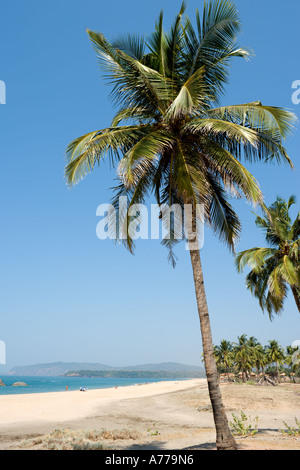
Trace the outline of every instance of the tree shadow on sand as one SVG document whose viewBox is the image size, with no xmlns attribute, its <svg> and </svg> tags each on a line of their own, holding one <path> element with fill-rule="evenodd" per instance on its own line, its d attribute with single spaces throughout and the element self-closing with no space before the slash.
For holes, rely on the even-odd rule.
<svg viewBox="0 0 300 470">
<path fill-rule="evenodd" d="M 181 449 L 164 449 L 164 445 L 168 443 L 166 442 L 158 441 L 154 441 L 154 442 L 142 444 L 134 444 L 123 449 L 126 450 L 134 450 L 138 451 L 149 450 L 157 450 L 166 452 L 166 451 L 170 452 L 175 451 L 185 451 L 208 450 L 216 450 L 216 446 L 215 442 L 208 442 L 193 446 L 185 447 Z"/>
</svg>

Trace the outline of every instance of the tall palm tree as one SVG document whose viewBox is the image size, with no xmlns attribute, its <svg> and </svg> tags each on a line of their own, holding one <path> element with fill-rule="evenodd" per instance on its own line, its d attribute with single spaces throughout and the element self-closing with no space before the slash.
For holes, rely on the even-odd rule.
<svg viewBox="0 0 300 470">
<path fill-rule="evenodd" d="M 222 340 L 219 346 L 215 346 L 214 351 L 215 356 L 217 364 L 218 365 L 226 370 L 227 376 L 229 381 L 229 370 L 233 363 L 232 360 L 232 343 L 226 340 Z"/>
<path fill-rule="evenodd" d="M 265 367 L 267 363 L 265 348 L 259 343 L 254 346 L 254 365 L 256 369 L 257 373 L 257 379 L 258 381 L 259 374 L 264 372 Z"/>
<path fill-rule="evenodd" d="M 263 347 L 255 337 L 250 337 L 248 341 L 248 344 L 250 348 L 252 348 L 251 360 L 251 364 L 252 368 L 256 368 L 257 372 L 256 378 L 258 379 L 258 377 L 260 370 L 264 367 L 265 363 L 265 356 L 264 349 Z"/>
<path fill-rule="evenodd" d="M 233 353 L 234 361 L 237 366 L 238 370 L 240 370 L 242 374 L 242 379 L 245 383 L 253 366 L 254 354 L 254 348 L 249 341 L 248 336 L 244 334 L 238 337 L 238 342 L 234 344 L 233 349 Z"/>
<path fill-rule="evenodd" d="M 197 223 L 200 219 L 196 205 L 203 207 L 205 221 L 232 251 L 241 229 L 238 217 L 229 202 L 229 194 L 239 197 L 245 196 L 251 203 L 262 203 L 262 194 L 256 180 L 242 164 L 240 160 L 283 161 L 293 166 L 281 141 L 291 130 L 295 116 L 284 109 L 264 105 L 260 102 L 228 106 L 218 106 L 228 77 L 228 67 L 232 58 L 239 57 L 246 59 L 251 55 L 248 50 L 237 45 L 236 38 L 241 26 L 236 7 L 226 0 L 205 2 L 202 19 L 196 10 L 196 28 L 187 16 L 184 20 L 185 6 L 184 2 L 169 32 L 163 31 L 163 12 L 159 17 L 154 33 L 147 39 L 132 35 L 110 44 L 101 33 L 88 31 L 103 70 L 112 88 L 112 99 L 119 110 L 109 127 L 91 132 L 73 141 L 67 148 L 66 179 L 71 186 L 96 167 L 107 153 L 113 164 L 118 164 L 119 183 L 113 202 L 118 215 L 121 238 L 130 251 L 134 251 L 134 241 L 128 228 L 131 215 L 130 208 L 137 203 L 143 203 L 147 195 L 154 194 L 160 206 L 177 204 L 183 209 L 186 204 L 192 208 L 192 226 L 188 224 L 186 238 L 189 245 L 201 330 L 206 372 L 216 428 L 217 449 L 236 449 L 236 444 L 230 431 L 221 396 L 216 365 L 197 234 Z M 174 261 L 172 249 L 177 240 L 175 229 L 171 229 L 169 239 L 163 241 L 170 250 L 170 259 Z M 126 210 L 119 202 L 119 196 L 127 196 L 129 202 Z"/>
<path fill-rule="evenodd" d="M 265 237 L 269 247 L 252 248 L 239 253 L 236 258 L 236 265 L 239 272 L 243 271 L 244 267 L 247 265 L 252 268 L 246 279 L 246 284 L 251 293 L 258 298 L 261 307 L 264 312 L 266 309 L 270 317 L 282 311 L 289 285 L 292 291 L 298 311 L 300 312 L 300 259 L 299 255 L 300 241 L 300 211 L 293 223 L 289 213 L 290 208 L 295 202 L 295 197 L 291 196 L 288 201 L 278 197 L 276 201 L 268 209 L 264 208 L 264 217 L 257 216 L 256 221 L 256 225 L 265 231 Z"/>
<path fill-rule="evenodd" d="M 275 340 L 270 340 L 266 352 L 267 359 L 269 364 L 275 363 L 276 369 L 277 378 L 278 382 L 280 382 L 279 369 L 279 365 L 283 364 L 285 360 L 285 355 L 284 351 L 277 341 Z"/>
</svg>

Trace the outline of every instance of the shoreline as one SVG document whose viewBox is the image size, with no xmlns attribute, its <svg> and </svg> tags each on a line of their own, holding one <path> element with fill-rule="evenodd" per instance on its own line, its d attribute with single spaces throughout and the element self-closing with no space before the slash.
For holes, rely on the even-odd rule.
<svg viewBox="0 0 300 470">
<path fill-rule="evenodd" d="M 46 376 L 18 376 L 18 381 L 10 380 L 11 383 L 7 383 L 6 376 L 2 375 L 4 381 L 4 385 L 0 386 L 0 397 L 8 395 L 36 395 L 49 393 L 62 393 L 66 391 L 79 391 L 81 387 L 89 391 L 96 390 L 105 390 L 123 387 L 138 386 L 156 383 L 183 382 L 193 380 L 207 379 L 204 377 L 192 377 L 156 378 L 140 378 L 136 377 L 128 378 L 113 378 L 109 377 L 107 381 L 105 379 L 101 384 L 93 385 L 99 379 L 97 378 L 85 376 L 80 377 Z M 52 391 L 48 384 L 48 389 L 44 390 L 43 389 L 45 379 L 52 383 L 52 379 L 62 379 L 60 378 L 67 379 L 60 384 L 58 383 L 51 387 L 54 389 Z M 15 386 L 13 382 L 21 382 L 25 384 L 22 386 Z M 75 378 L 81 380 L 75 383 L 71 380 Z M 35 383 L 29 379 L 36 379 L 39 381 Z M 68 390 L 65 389 L 68 385 Z"/>
<path fill-rule="evenodd" d="M 206 379 L 201 378 L 199 379 L 187 379 L 168 381 L 141 383 L 141 384 L 118 386 L 108 388 L 90 389 L 84 392 L 77 390 L 67 390 L 55 392 L 28 393 L 24 393 L 0 395 L 0 433 L 4 426 L 8 426 L 30 422 L 34 423 L 41 422 L 65 422 L 78 419 L 86 418 L 94 414 L 98 408 L 120 400 L 145 398 L 189 389 L 201 384 L 207 383 Z"/>
</svg>

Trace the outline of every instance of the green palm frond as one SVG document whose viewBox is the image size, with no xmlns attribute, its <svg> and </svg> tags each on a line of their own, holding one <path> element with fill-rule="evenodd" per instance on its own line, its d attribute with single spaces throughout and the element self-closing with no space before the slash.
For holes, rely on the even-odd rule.
<svg viewBox="0 0 300 470">
<path fill-rule="evenodd" d="M 235 262 L 238 272 L 242 272 L 247 264 L 253 271 L 259 272 L 262 267 L 266 262 L 266 260 L 275 255 L 277 250 L 270 248 L 256 247 L 239 253 L 236 257 Z"/>
<path fill-rule="evenodd" d="M 108 156 L 113 165 L 118 164 L 119 184 L 115 193 L 126 195 L 130 207 L 153 194 L 160 206 L 176 204 L 183 208 L 184 204 L 202 205 L 205 221 L 233 251 L 241 230 L 240 220 L 230 204 L 230 197 L 244 197 L 252 204 L 258 204 L 264 209 L 263 195 L 255 178 L 241 162 L 257 160 L 292 163 L 283 145 L 283 141 L 293 129 L 296 119 L 294 114 L 285 109 L 263 105 L 258 101 L 239 105 L 219 107 L 218 103 L 227 81 L 231 60 L 236 57 L 248 59 L 252 53 L 247 49 L 238 45 L 237 36 L 242 29 L 237 8 L 228 0 L 212 0 L 205 3 L 202 18 L 196 10 L 195 24 L 185 15 L 186 5 L 184 1 L 169 30 L 165 32 L 163 11 L 159 16 L 153 33 L 147 38 L 131 34 L 110 42 L 99 32 L 87 31 L 97 56 L 103 76 L 111 87 L 111 97 L 117 108 L 110 127 L 86 134 L 70 143 L 66 151 L 67 162 L 65 173 L 68 184 L 73 185 L 92 171 Z M 281 251 L 287 250 L 282 240 L 289 238 L 290 245 L 288 258 L 294 265 L 298 259 L 299 219 L 293 223 L 275 221 L 272 226 L 268 223 L 275 218 L 271 210 L 263 219 L 270 243 L 273 248 L 280 239 Z M 172 253 L 177 241 L 176 228 L 172 228 L 170 239 L 162 241 Z M 289 262 L 284 263 L 281 274 L 286 280 L 290 269 Z M 125 245 L 133 252 L 134 242 L 129 235 Z M 121 213 L 121 219 L 125 225 L 131 215 Z M 269 297 L 264 290 L 264 300 Z M 260 283 L 265 286 L 265 278 Z M 115 197 L 114 206 L 118 209 Z"/>
<path fill-rule="evenodd" d="M 145 51 L 146 45 L 145 39 L 139 35 L 128 34 L 120 38 L 111 44 L 115 50 L 121 50 L 134 59 L 140 61 L 143 59 Z"/>
<path fill-rule="evenodd" d="M 182 26 L 182 17 L 186 9 L 186 4 L 184 1 L 178 14 L 175 19 L 174 23 L 171 27 L 170 32 L 166 34 L 166 48 L 165 50 L 167 59 L 167 63 L 168 77 L 175 81 L 178 76 L 178 70 L 180 69 L 182 61 L 182 41 L 183 37 Z"/>
<path fill-rule="evenodd" d="M 197 9 L 196 14 L 197 31 L 196 32 L 191 22 L 187 17 L 184 29 L 185 52 L 184 69 L 184 73 L 187 79 L 198 69 L 203 66 L 206 68 L 206 81 L 210 85 L 211 93 L 214 97 L 213 101 L 217 102 L 219 98 L 223 93 L 225 82 L 227 84 L 229 59 L 236 57 L 248 58 L 251 52 L 244 48 L 240 48 L 236 43 L 236 38 L 241 29 L 241 25 L 238 13 L 236 7 L 226 0 L 221 0 L 204 4 L 204 8 L 202 21 Z"/>
<path fill-rule="evenodd" d="M 154 130 L 142 138 L 133 146 L 130 149 L 124 156 L 120 162 L 118 169 L 118 174 L 126 184 L 131 185 L 138 177 L 140 167 L 146 164 L 150 160 L 157 159 L 164 150 L 171 148 L 173 143 L 172 137 L 166 132 L 158 130 Z"/>
<path fill-rule="evenodd" d="M 292 132 L 297 121 L 296 115 L 286 109 L 275 107 L 262 105 L 260 101 L 237 105 L 225 106 L 212 109 L 208 112 L 210 116 L 238 123 L 244 126 L 247 126 L 255 130 L 259 130 L 263 133 L 269 134 L 275 138 L 279 136 L 285 138 Z"/>
<path fill-rule="evenodd" d="M 297 285 L 299 282 L 299 266 L 295 266 L 295 264 L 291 261 L 287 255 L 284 255 L 282 259 L 282 263 L 278 266 L 279 271 L 284 281 L 288 283 L 290 285 Z"/>
<path fill-rule="evenodd" d="M 147 133 L 151 127 L 143 126 L 125 126 L 123 127 L 109 128 L 85 135 L 73 141 L 69 146 L 67 150 L 67 157 L 68 163 L 66 167 L 65 173 L 68 184 L 72 185 L 76 183 L 92 170 L 101 160 L 108 153 L 110 153 L 112 162 L 119 159 L 119 152 L 124 152 L 133 145 Z"/>
<path fill-rule="evenodd" d="M 296 235 L 297 219 L 293 224 L 288 210 L 295 204 L 295 197 L 291 196 L 288 201 L 279 198 L 268 208 L 264 208 L 264 217 L 256 216 L 256 225 L 264 231 L 265 237 L 269 247 L 263 248 L 253 248 L 239 253 L 236 257 L 235 262 L 238 272 L 242 272 L 247 265 L 251 270 L 246 277 L 246 283 L 247 287 L 254 296 L 258 298 L 260 306 L 263 311 L 267 311 L 271 320 L 275 312 L 277 314 L 282 312 L 284 305 L 284 301 L 287 296 L 288 287 L 291 287 L 297 304 L 299 296 L 300 279 L 299 250 L 299 236 Z"/>
<path fill-rule="evenodd" d="M 189 20 L 188 27 L 186 27 L 188 42 L 190 49 L 191 66 L 189 70 L 189 77 L 193 74 L 195 70 L 202 66 L 204 60 L 206 66 L 211 64 L 211 55 L 227 49 L 229 44 L 235 41 L 237 35 L 241 29 L 241 25 L 237 9 L 229 2 L 225 0 L 216 1 L 216 2 L 204 3 L 202 22 L 198 10 L 196 12 L 196 20 L 198 30 L 196 34 Z M 198 36 L 198 41 L 195 40 Z"/>
<path fill-rule="evenodd" d="M 193 114 L 201 109 L 204 109 L 207 105 L 207 101 L 208 91 L 206 85 L 203 80 L 205 69 L 201 67 L 185 82 L 181 89 L 179 93 L 170 106 L 165 115 L 165 120 L 169 121 L 174 120 L 180 118 L 184 116 Z"/>
<path fill-rule="evenodd" d="M 258 132 L 254 130 L 235 123 L 219 119 L 200 118 L 198 119 L 194 119 L 187 123 L 186 129 L 194 133 L 206 134 L 209 136 L 221 137 L 226 136 L 229 140 L 240 143 L 243 145 L 249 144 L 255 147 L 259 144 L 259 137 Z"/>
<path fill-rule="evenodd" d="M 154 113 L 158 111 L 162 113 L 165 108 L 164 100 L 167 100 L 169 91 L 168 84 L 158 72 L 145 65 L 123 51 L 115 48 L 106 40 L 102 34 L 87 30 L 98 57 L 100 65 L 109 84 L 113 85 L 111 96 L 117 105 L 124 107 L 122 108 L 143 107 Z"/>
<path fill-rule="evenodd" d="M 225 242 L 230 249 L 235 253 L 235 246 L 240 236 L 241 228 L 241 224 L 239 219 L 226 197 L 226 193 L 222 187 L 214 178 L 210 178 L 210 195 L 209 218 L 209 224 L 217 235 L 221 241 Z"/>
<path fill-rule="evenodd" d="M 299 211 L 295 220 L 293 224 L 292 223 L 291 232 L 291 239 L 294 241 L 298 240 L 300 237 L 300 211 Z"/>
<path fill-rule="evenodd" d="M 163 29 L 163 11 L 161 11 L 157 22 L 155 26 L 155 31 L 148 40 L 148 46 L 152 54 L 152 60 L 154 65 L 160 74 L 165 77 L 168 75 L 167 53 L 166 52 L 167 44 L 165 36 Z"/>
<path fill-rule="evenodd" d="M 238 191 L 242 191 L 243 195 L 250 201 L 255 204 L 261 204 L 263 200 L 262 193 L 257 182 L 254 177 L 229 151 L 225 149 L 219 144 L 207 138 L 202 140 L 201 144 L 203 153 L 211 158 L 206 164 L 206 165 L 211 167 L 211 171 L 220 177 L 223 181 L 224 186 L 228 191 L 234 186 Z"/>
</svg>

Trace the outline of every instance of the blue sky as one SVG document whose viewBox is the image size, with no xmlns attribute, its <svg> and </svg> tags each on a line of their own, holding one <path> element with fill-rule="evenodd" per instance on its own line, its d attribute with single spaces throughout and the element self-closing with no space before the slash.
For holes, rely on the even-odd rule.
<svg viewBox="0 0 300 470">
<path fill-rule="evenodd" d="M 164 9 L 166 30 L 180 7 L 181 1 L 153 0 L 149 2 L 135 0 L 104 2 L 92 0 L 65 0 L 46 2 L 20 0 L 16 3 L 6 2 L 1 7 L 0 48 L 0 79 L 6 82 L 8 103 L 0 106 L 1 206 L 0 339 L 7 344 L 7 366 L 0 366 L 0 373 L 16 365 L 58 361 L 85 361 L 121 365 L 168 361 L 199 364 L 202 350 L 190 260 L 183 243 L 177 250 L 179 260 L 175 270 L 167 263 L 167 252 L 158 241 L 138 241 L 135 257 L 110 241 L 100 241 L 96 236 L 96 210 L 99 204 L 109 202 L 115 175 L 106 163 L 73 189 L 68 189 L 64 180 L 65 148 L 72 139 L 89 131 L 100 129 L 110 123 L 114 110 L 108 97 L 109 89 L 103 82 L 95 55 L 86 33 L 86 28 L 101 31 L 110 41 L 127 32 L 146 34 L 151 33 L 160 10 Z M 244 28 L 238 42 L 256 52 L 251 62 L 235 61 L 231 69 L 231 78 L 222 102 L 230 104 L 259 100 L 266 104 L 291 108 L 299 115 L 300 107 L 292 104 L 292 81 L 300 80 L 299 57 L 299 25 L 300 3 L 294 0 L 283 3 L 278 0 L 236 0 Z M 271 339 L 278 339 L 284 347 L 300 337 L 300 317 L 290 295 L 283 314 L 271 323 L 245 288 L 243 276 L 236 273 L 232 257 L 207 228 L 202 256 L 214 343 L 224 338 L 234 341 L 243 333 L 254 336 L 265 344 Z M 297 169 L 273 165 L 247 165 L 258 180 L 269 205 L 279 195 L 286 198 L 295 193 L 299 202 L 299 129 L 285 144 Z M 234 204 L 244 225 L 238 250 L 264 244 L 263 238 L 254 225 L 253 208 L 242 201 Z M 196 8 L 202 9 L 203 1 L 189 0 L 187 14 L 192 18 Z"/>
</svg>

